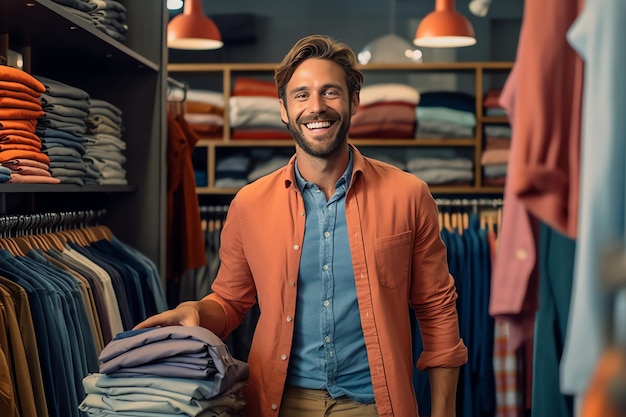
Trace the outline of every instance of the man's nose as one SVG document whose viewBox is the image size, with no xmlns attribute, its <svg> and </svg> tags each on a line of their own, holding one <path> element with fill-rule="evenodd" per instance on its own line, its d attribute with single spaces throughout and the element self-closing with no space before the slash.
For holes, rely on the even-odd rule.
<svg viewBox="0 0 626 417">
<path fill-rule="evenodd" d="M 309 112 L 314 113 L 318 113 L 326 109 L 326 104 L 323 95 L 319 94 L 313 94 L 310 96 L 309 105 Z"/>
</svg>

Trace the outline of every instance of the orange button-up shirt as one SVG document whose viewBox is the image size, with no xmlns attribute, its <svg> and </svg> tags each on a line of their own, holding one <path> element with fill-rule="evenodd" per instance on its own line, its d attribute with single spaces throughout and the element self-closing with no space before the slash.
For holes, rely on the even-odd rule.
<svg viewBox="0 0 626 417">
<path fill-rule="evenodd" d="M 421 370 L 430 367 L 457 367 L 467 362 L 467 350 L 459 336 L 454 280 L 448 270 L 445 247 L 440 237 L 436 205 L 426 184 L 413 175 L 381 162 L 364 157 L 353 146 L 354 166 L 350 187 L 346 196 L 346 216 L 358 302 L 377 408 L 380 417 L 409 417 L 418 415 L 413 383 L 412 333 L 408 308 L 412 306 L 420 325 L 425 350 L 416 364 Z M 248 359 L 250 373 L 247 395 L 247 415 L 258 417 L 274 417 L 278 415 L 287 373 L 294 327 L 307 324 L 294 322 L 300 260 L 305 228 L 305 208 L 294 174 L 295 156 L 287 166 L 243 188 L 233 200 L 221 235 L 221 266 L 212 288 L 214 292 L 205 297 L 220 304 L 225 312 L 227 323 L 223 338 L 240 324 L 246 312 L 258 299 L 260 314 Z"/>
</svg>

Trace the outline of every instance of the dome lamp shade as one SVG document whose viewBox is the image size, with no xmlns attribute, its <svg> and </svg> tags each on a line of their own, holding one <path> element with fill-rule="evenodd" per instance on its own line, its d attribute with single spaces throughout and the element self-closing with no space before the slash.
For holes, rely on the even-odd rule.
<svg viewBox="0 0 626 417">
<path fill-rule="evenodd" d="M 223 44 L 220 32 L 215 23 L 207 16 L 204 13 L 201 0 L 185 0 L 183 13 L 176 16 L 170 21 L 167 27 L 167 44 L 169 48 L 191 50 L 208 50 L 221 48 Z"/>
</svg>

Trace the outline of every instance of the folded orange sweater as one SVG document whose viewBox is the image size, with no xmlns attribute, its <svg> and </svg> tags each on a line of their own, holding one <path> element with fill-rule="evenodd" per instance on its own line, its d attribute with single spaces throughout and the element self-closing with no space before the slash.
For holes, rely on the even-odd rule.
<svg viewBox="0 0 626 417">
<path fill-rule="evenodd" d="M 49 157 L 44 153 L 39 151 L 15 150 L 8 150 L 4 151 L 0 151 L 0 163 L 4 163 L 9 160 L 22 158 L 26 159 L 30 159 L 50 165 Z"/>
<path fill-rule="evenodd" d="M 11 81 L 4 80 L 0 79 L 0 90 L 25 93 L 35 98 L 39 98 L 41 96 L 41 92 L 35 90 L 19 82 Z"/>
<path fill-rule="evenodd" d="M 13 67 L 7 66 L 0 66 L 0 80 L 17 82 L 23 84 L 31 89 L 41 93 L 45 92 L 46 90 L 45 86 L 39 81 L 31 75 L 24 71 Z"/>
<path fill-rule="evenodd" d="M 39 93 L 38 93 L 33 90 L 29 90 L 37 95 L 34 95 L 28 92 L 20 91 L 16 91 L 8 89 L 3 89 L 1 85 L 0 86 L 0 98 L 9 97 L 16 99 L 27 101 L 42 106 L 42 103 L 39 97 Z M 2 83 L 0 80 L 0 85 Z"/>
<path fill-rule="evenodd" d="M 34 133 L 36 128 L 37 123 L 36 119 L 21 119 L 17 120 L 11 119 L 0 119 L 0 131 L 14 129 L 19 130 L 23 130 L 28 131 Z"/>
</svg>

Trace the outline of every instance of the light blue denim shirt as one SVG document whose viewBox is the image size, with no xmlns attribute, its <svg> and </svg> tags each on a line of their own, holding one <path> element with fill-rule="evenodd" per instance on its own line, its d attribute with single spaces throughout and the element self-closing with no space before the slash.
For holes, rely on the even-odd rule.
<svg viewBox="0 0 626 417">
<path fill-rule="evenodd" d="M 353 157 L 351 152 L 348 167 L 336 184 L 335 194 L 327 201 L 323 192 L 314 184 L 305 180 L 299 173 L 296 160 L 295 173 L 298 187 L 302 193 L 307 214 L 306 226 L 298 279 L 298 290 L 296 308 L 296 323 L 287 379 L 287 384 L 310 389 L 326 389 L 332 397 L 346 395 L 358 402 L 365 403 L 375 402 L 359 313 L 347 229 L 345 209 L 345 196 L 349 187 L 353 166 Z"/>
</svg>

